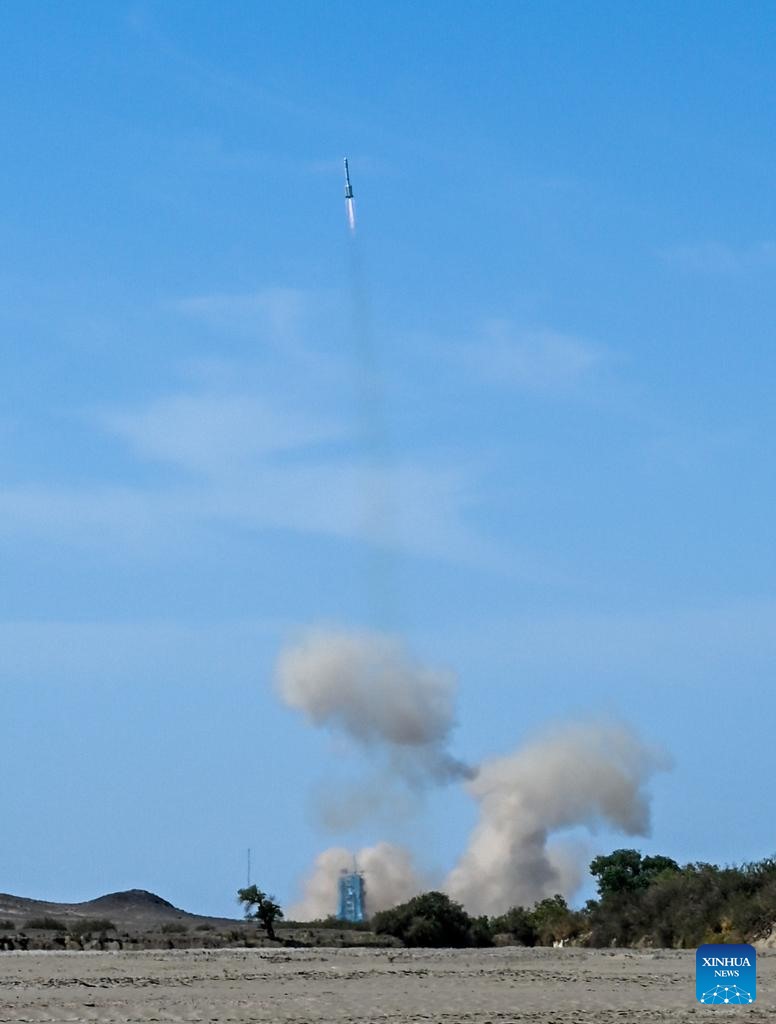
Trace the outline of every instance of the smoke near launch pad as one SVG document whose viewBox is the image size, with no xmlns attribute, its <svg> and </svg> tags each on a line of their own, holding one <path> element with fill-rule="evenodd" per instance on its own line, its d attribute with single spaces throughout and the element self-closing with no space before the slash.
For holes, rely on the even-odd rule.
<svg viewBox="0 0 776 1024">
<path fill-rule="evenodd" d="M 361 756 L 378 765 L 380 786 L 365 785 L 361 803 L 346 797 L 338 824 L 343 830 L 367 816 L 385 816 L 384 794 L 398 787 L 414 798 L 415 813 L 422 813 L 422 792 L 440 784 L 461 784 L 477 806 L 479 818 L 458 861 L 445 878 L 426 878 L 418 872 L 408 849 L 381 841 L 357 852 L 358 863 L 366 878 L 370 913 L 396 903 L 430 886 L 444 889 L 471 912 L 492 914 L 560 892 L 568 896 L 578 889 L 584 874 L 584 857 L 577 848 L 559 839 L 558 834 L 579 826 L 592 829 L 601 823 L 629 835 L 647 835 L 651 822 L 645 786 L 655 771 L 668 767 L 664 757 L 622 724 L 576 723 L 562 725 L 507 755 L 490 758 L 471 768 L 449 751 L 454 724 L 456 680 L 452 673 L 426 666 L 411 657 L 399 640 L 374 632 L 314 629 L 279 654 L 275 684 L 282 700 L 314 726 L 343 736 Z M 303 897 L 289 912 L 296 919 L 321 918 L 333 913 L 338 872 L 352 863 L 352 852 L 337 846 L 321 853 L 304 885 Z"/>
</svg>

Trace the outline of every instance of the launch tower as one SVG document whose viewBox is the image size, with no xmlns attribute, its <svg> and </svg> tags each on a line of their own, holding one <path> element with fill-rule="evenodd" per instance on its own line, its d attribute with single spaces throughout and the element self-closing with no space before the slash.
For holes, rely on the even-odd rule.
<svg viewBox="0 0 776 1024">
<path fill-rule="evenodd" d="M 365 887 L 364 876 L 354 867 L 352 871 L 344 870 L 340 874 L 338 887 L 339 897 L 337 918 L 343 921 L 354 922 L 362 922 L 365 918 Z"/>
</svg>

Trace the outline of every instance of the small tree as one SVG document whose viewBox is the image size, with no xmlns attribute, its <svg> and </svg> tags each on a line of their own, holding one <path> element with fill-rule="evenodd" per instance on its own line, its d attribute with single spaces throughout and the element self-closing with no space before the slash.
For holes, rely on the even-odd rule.
<svg viewBox="0 0 776 1024">
<path fill-rule="evenodd" d="M 515 942 L 525 946 L 534 946 L 538 939 L 534 918 L 531 912 L 520 905 L 512 908 L 502 915 L 491 919 L 491 929 L 494 934 L 505 933 L 512 936 Z"/>
<path fill-rule="evenodd" d="M 564 940 L 573 936 L 579 929 L 577 914 L 571 911 L 562 895 L 558 894 L 552 897 L 547 897 L 536 903 L 530 915 L 533 925 L 541 943 L 549 945 L 556 940 Z"/>
<path fill-rule="evenodd" d="M 265 930 L 269 939 L 275 940 L 274 924 L 275 920 L 282 920 L 284 915 L 278 903 L 274 902 L 274 897 L 263 892 L 255 884 L 239 890 L 237 894 L 238 901 L 243 904 L 246 920 L 252 919 L 258 921 Z"/>
</svg>

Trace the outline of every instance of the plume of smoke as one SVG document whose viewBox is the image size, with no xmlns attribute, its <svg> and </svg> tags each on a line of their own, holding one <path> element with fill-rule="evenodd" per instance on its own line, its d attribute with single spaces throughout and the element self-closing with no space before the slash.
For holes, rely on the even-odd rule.
<svg viewBox="0 0 776 1024">
<path fill-rule="evenodd" d="M 297 643 L 280 653 L 276 669 L 276 687 L 287 705 L 302 712 L 311 724 L 337 731 L 359 746 L 370 751 L 380 750 L 388 759 L 391 773 L 416 788 L 430 781 L 443 782 L 472 775 L 468 768 L 449 754 L 447 747 L 454 722 L 455 679 L 451 674 L 424 667 L 410 657 L 399 641 L 378 633 L 317 629 L 308 631 Z"/>
<path fill-rule="evenodd" d="M 366 890 L 366 907 L 369 915 L 405 901 L 425 888 L 425 880 L 415 871 L 410 853 L 404 848 L 381 841 L 374 846 L 361 849 L 356 856 L 357 869 L 364 874 Z M 288 917 L 292 920 L 305 921 L 323 919 L 336 913 L 338 882 L 341 871 L 353 869 L 353 855 L 348 849 L 334 847 L 323 851 L 316 859 L 312 872 L 304 882 L 302 898 L 288 909 Z"/>
<path fill-rule="evenodd" d="M 578 861 L 562 847 L 547 846 L 549 837 L 557 831 L 579 825 L 594 827 L 597 822 L 605 822 L 630 835 L 649 833 L 649 807 L 643 788 L 653 771 L 667 765 L 624 726 L 570 725 L 508 756 L 487 760 L 467 787 L 480 806 L 480 817 L 462 859 L 446 879 L 444 888 L 472 913 L 499 913 L 514 905 L 530 905 L 539 899 L 558 892 L 570 895 L 578 886 L 581 874 Z"/>
<path fill-rule="evenodd" d="M 312 796 L 312 812 L 315 823 L 330 834 L 341 833 L 366 820 L 391 824 L 411 818 L 417 810 L 417 794 L 415 788 L 400 787 L 386 782 L 385 772 L 378 771 L 370 775 L 360 775 L 358 782 L 344 783 L 338 780 L 333 786 L 330 774 L 325 783 L 318 786 Z"/>
<path fill-rule="evenodd" d="M 581 826 L 592 830 L 601 822 L 629 835 L 647 835 L 650 823 L 645 786 L 655 770 L 667 767 L 666 761 L 623 725 L 571 724 L 550 733 L 510 755 L 486 760 L 475 773 L 449 755 L 448 744 L 454 721 L 454 677 L 416 663 L 398 641 L 376 633 L 312 629 L 278 657 L 276 687 L 287 704 L 303 713 L 313 725 L 334 730 L 358 747 L 378 756 L 378 774 L 360 781 L 358 789 L 336 786 L 335 802 L 320 801 L 329 826 L 342 830 L 367 814 L 396 818 L 400 805 L 410 803 L 416 790 L 432 781 L 461 780 L 479 806 L 480 815 L 463 856 L 440 886 L 473 913 L 498 914 L 517 904 L 527 905 L 558 892 L 572 897 L 582 879 L 586 857 L 581 845 L 563 841 L 562 832 Z M 405 849 L 383 843 L 359 852 L 359 866 L 367 875 L 370 912 L 403 901 L 419 891 L 421 882 Z M 325 916 L 335 911 L 338 872 L 352 864 L 350 852 L 336 847 L 321 854 L 306 885 L 304 898 L 291 912 L 298 919 Z"/>
</svg>

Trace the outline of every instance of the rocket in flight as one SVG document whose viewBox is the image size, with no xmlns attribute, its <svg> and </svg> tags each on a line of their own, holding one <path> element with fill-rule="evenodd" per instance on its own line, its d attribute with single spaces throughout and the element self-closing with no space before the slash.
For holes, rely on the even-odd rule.
<svg viewBox="0 0 776 1024">
<path fill-rule="evenodd" d="M 344 161 L 345 183 L 345 199 L 347 220 L 351 235 L 355 234 L 355 206 L 352 186 L 350 180 L 349 173 L 348 160 L 345 156 Z"/>
<path fill-rule="evenodd" d="M 350 180 L 349 173 L 348 160 L 346 156 L 344 159 L 345 185 L 345 199 L 353 199 L 353 191 Z"/>
</svg>

